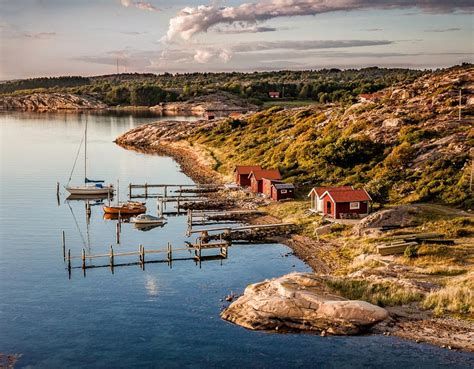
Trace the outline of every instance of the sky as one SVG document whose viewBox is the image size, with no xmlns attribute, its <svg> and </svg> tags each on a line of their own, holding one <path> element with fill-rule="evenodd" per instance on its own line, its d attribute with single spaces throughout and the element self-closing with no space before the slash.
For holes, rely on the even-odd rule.
<svg viewBox="0 0 474 369">
<path fill-rule="evenodd" d="M 420 68 L 436 68 L 474 61 L 474 0 L 411 1 L 403 0 L 238 0 L 219 1 L 213 0 L 0 0 L 0 80 L 47 76 L 76 75 L 85 76 L 118 73 L 129 72 L 152 73 L 243 71 L 247 72 L 285 69 L 358 68 L 370 66 Z"/>
</svg>

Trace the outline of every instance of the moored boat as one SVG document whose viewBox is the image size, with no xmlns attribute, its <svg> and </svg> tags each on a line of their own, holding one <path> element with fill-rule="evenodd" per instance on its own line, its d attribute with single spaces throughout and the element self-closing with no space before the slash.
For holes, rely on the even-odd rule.
<svg viewBox="0 0 474 369">
<path fill-rule="evenodd" d="M 156 217 L 151 215 L 145 214 L 141 214 L 131 219 L 130 218 L 130 222 L 135 224 L 138 225 L 157 225 L 164 224 L 165 222 L 165 218 L 161 217 Z"/>
<path fill-rule="evenodd" d="M 80 147 L 75 160 L 71 173 L 69 177 L 68 184 L 64 187 L 71 195 L 78 196 L 108 196 L 113 195 L 114 189 L 113 185 L 104 185 L 104 180 L 96 180 L 87 178 L 87 128 L 88 124 L 86 119 L 85 123 L 84 136 L 81 142 Z M 84 184 L 80 185 L 70 186 L 69 184 L 71 181 L 75 168 L 82 144 L 84 142 Z"/>
<path fill-rule="evenodd" d="M 138 214 L 145 213 L 147 209 L 144 203 L 140 202 L 128 202 L 126 203 L 115 205 L 105 205 L 104 204 L 103 209 L 106 214 Z"/>
</svg>

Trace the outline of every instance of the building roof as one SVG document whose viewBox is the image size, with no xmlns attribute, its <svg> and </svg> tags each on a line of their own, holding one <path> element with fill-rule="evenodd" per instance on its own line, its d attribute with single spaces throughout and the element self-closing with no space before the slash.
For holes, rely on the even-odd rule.
<svg viewBox="0 0 474 369">
<path fill-rule="evenodd" d="M 282 183 L 274 183 L 272 186 L 276 189 L 278 190 L 283 189 L 295 189 L 294 184 Z"/>
<path fill-rule="evenodd" d="M 253 171 L 255 170 L 259 170 L 263 169 L 259 166 L 253 165 L 247 166 L 239 165 L 235 167 L 234 172 L 238 171 L 237 172 L 242 175 L 249 174 Z"/>
<path fill-rule="evenodd" d="M 354 188 L 351 186 L 332 186 L 334 187 L 328 186 L 323 186 L 321 187 L 316 187 L 312 188 L 312 189 L 308 195 L 308 197 L 314 192 L 316 193 L 318 197 L 321 197 L 325 192 L 329 190 L 335 191 L 346 190 L 350 190 Z"/>
<path fill-rule="evenodd" d="M 351 189 L 349 190 L 329 190 L 324 193 L 323 197 L 327 195 L 336 203 L 352 202 L 361 201 L 371 201 L 372 199 L 364 189 Z"/>
<path fill-rule="evenodd" d="M 253 175 L 254 176 L 256 180 L 268 179 L 279 180 L 281 179 L 281 175 L 278 169 L 262 169 L 258 170 L 254 170 L 250 173 L 249 178 L 253 177 L 251 176 Z"/>
</svg>

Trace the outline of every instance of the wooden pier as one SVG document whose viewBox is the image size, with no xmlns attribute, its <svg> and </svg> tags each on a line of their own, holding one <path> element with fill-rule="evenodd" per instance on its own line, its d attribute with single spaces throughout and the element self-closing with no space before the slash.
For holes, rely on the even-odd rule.
<svg viewBox="0 0 474 369">
<path fill-rule="evenodd" d="M 185 193 L 185 189 L 194 189 L 196 190 L 201 188 L 206 189 L 215 189 L 217 190 L 221 188 L 220 186 L 212 184 L 147 184 L 149 183 L 141 184 L 134 184 L 130 183 L 128 187 L 129 191 L 128 190 L 129 199 L 138 198 L 170 198 L 169 194 L 174 193 L 178 193 L 177 197 L 181 196 L 185 197 L 181 194 Z M 145 192 L 138 194 L 134 193 L 134 189 L 143 189 Z M 148 190 L 153 189 L 161 190 L 160 192 L 152 193 Z"/>
<path fill-rule="evenodd" d="M 232 242 L 220 240 L 216 242 L 203 242 L 198 238 L 196 243 L 186 245 L 182 247 L 174 248 L 171 243 L 167 244 L 166 248 L 152 249 L 146 249 L 141 243 L 138 247 L 137 251 L 120 252 L 116 252 L 111 244 L 109 252 L 100 254 L 87 254 L 83 247 L 81 251 L 81 255 L 72 256 L 70 248 L 65 252 L 65 243 L 63 243 L 63 257 L 70 275 L 72 269 L 81 269 L 85 272 L 86 269 L 95 268 L 110 267 L 112 271 L 114 267 L 120 266 L 139 265 L 143 270 L 146 263 L 167 263 L 171 267 L 173 261 L 182 260 L 193 260 L 200 264 L 203 260 L 227 259 L 228 255 L 228 249 Z M 194 256 L 186 258 L 180 257 L 174 257 L 174 252 L 187 251 L 195 254 Z M 130 257 L 138 257 L 137 262 L 119 263 L 116 262 L 117 258 Z M 108 263 L 96 265 L 87 263 L 94 259 L 108 259 Z M 218 255 L 202 255 L 202 250 L 219 249 Z M 148 260 L 148 256 L 153 254 L 163 254 L 165 258 Z M 81 259 L 81 266 L 73 266 L 73 261 Z"/>
<path fill-rule="evenodd" d="M 209 233 L 216 232 L 224 232 L 219 236 L 228 239 L 232 239 L 232 232 L 247 231 L 251 230 L 274 229 L 290 227 L 296 226 L 292 223 L 278 223 L 276 224 L 269 224 L 251 225 L 232 227 L 228 226 L 216 227 L 212 228 L 192 229 L 192 226 L 188 226 L 186 234 L 188 237 L 194 234 L 200 233 L 200 239 L 206 240 L 210 239 Z"/>
<path fill-rule="evenodd" d="M 263 212 L 255 210 L 232 210 L 228 211 L 214 210 L 188 210 L 187 215 L 187 221 L 188 227 L 194 225 L 200 225 L 220 223 L 231 222 L 235 223 L 244 220 L 249 217 L 264 214 Z"/>
</svg>

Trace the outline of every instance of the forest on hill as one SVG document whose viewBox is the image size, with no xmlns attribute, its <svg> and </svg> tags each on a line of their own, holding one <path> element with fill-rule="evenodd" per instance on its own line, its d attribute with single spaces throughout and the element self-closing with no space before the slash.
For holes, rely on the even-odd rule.
<svg viewBox="0 0 474 369">
<path fill-rule="evenodd" d="M 2 82 L 0 86 L 0 95 L 24 95 L 34 93 L 51 93 L 55 92 L 75 94 L 94 98 L 111 106 L 122 105 L 132 105 L 153 106 L 164 102 L 181 101 L 215 92 L 220 90 L 233 93 L 258 105 L 271 99 L 268 94 L 271 90 L 279 92 L 282 99 L 289 100 L 310 100 L 322 103 L 336 102 L 345 103 L 353 103 L 359 94 L 372 93 L 401 82 L 411 82 L 424 73 L 423 71 L 407 69 L 370 67 L 372 68 L 342 70 L 336 69 L 242 73 L 235 72 L 231 73 L 140 74 L 134 73 L 88 77 L 72 76 L 28 79 Z"/>
</svg>

